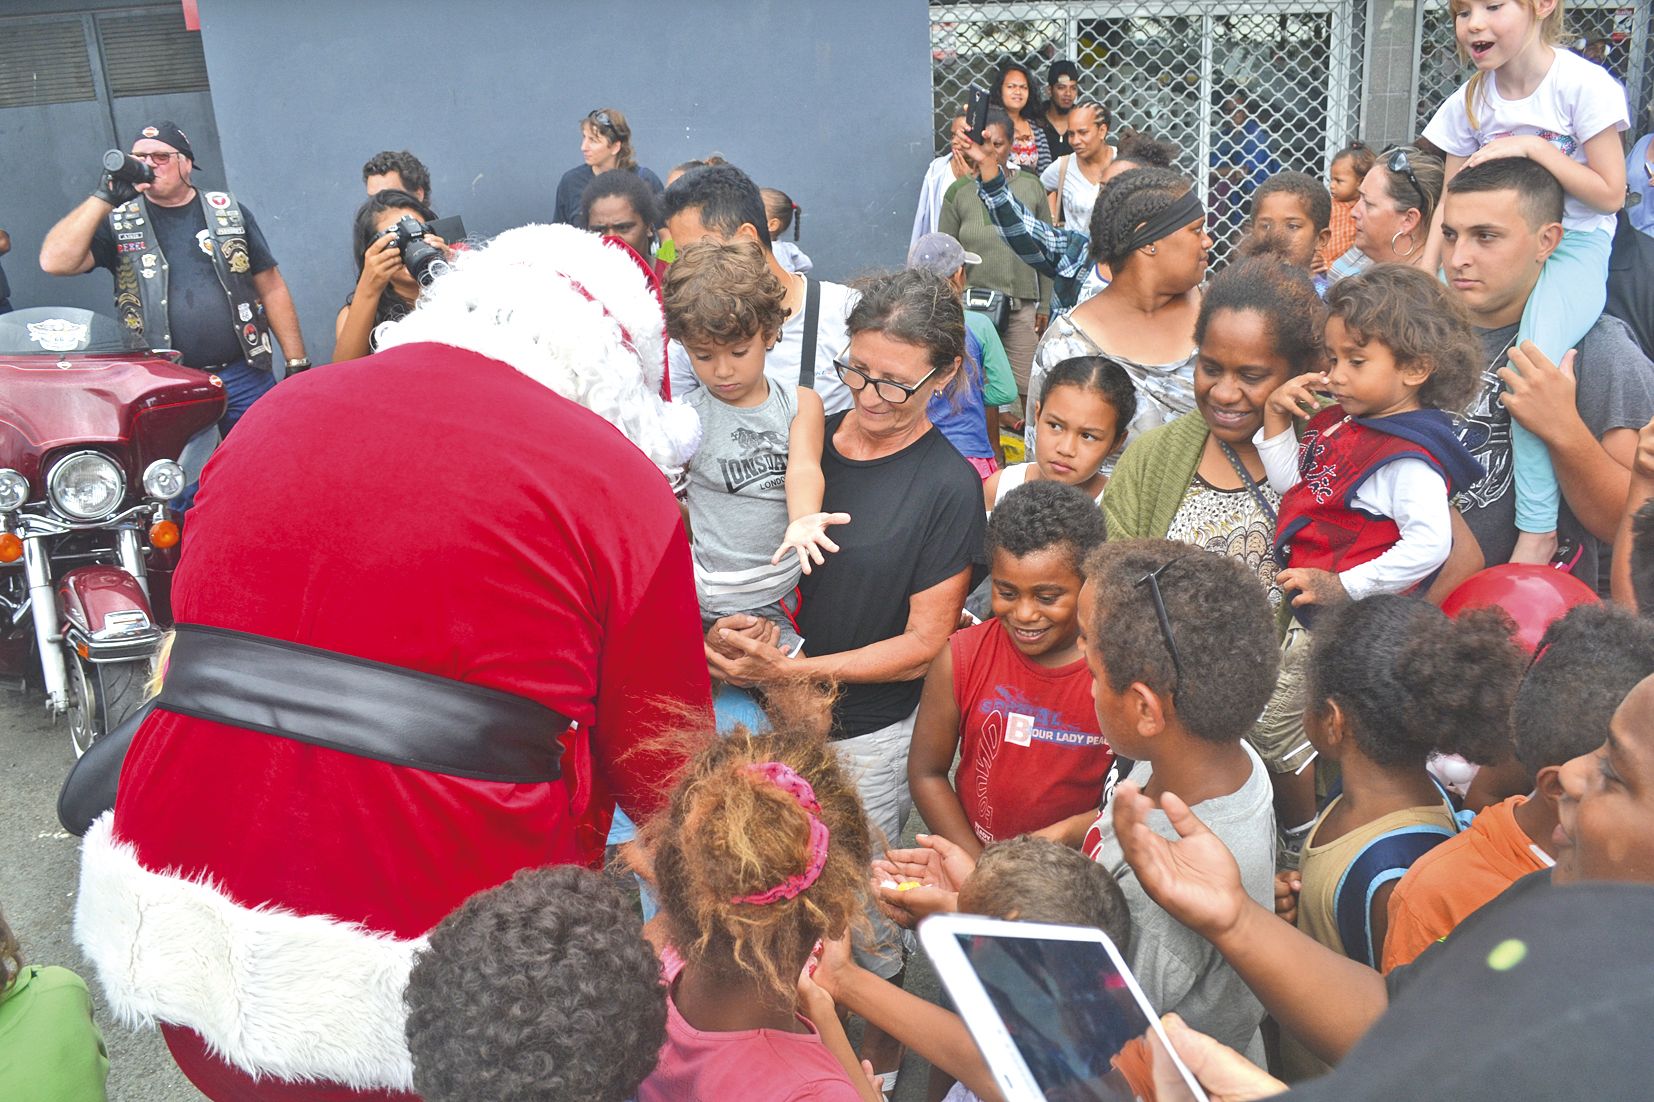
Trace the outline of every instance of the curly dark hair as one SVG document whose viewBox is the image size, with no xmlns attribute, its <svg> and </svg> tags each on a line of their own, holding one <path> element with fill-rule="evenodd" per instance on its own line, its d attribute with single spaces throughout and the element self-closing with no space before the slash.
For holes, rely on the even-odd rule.
<svg viewBox="0 0 1654 1102">
<path fill-rule="evenodd" d="M 1203 295 L 1194 331 L 1196 347 L 1204 344 L 1211 318 L 1220 311 L 1259 314 L 1268 327 L 1277 354 L 1287 361 L 1296 375 L 1320 366 L 1323 356 L 1323 338 L 1326 310 L 1307 271 L 1276 256 L 1253 256 L 1230 265 L 1213 278 Z"/>
<path fill-rule="evenodd" d="M 1254 223 L 1263 200 L 1274 194 L 1289 194 L 1299 199 L 1317 234 L 1330 225 L 1332 200 L 1328 189 L 1321 181 L 1297 171 L 1281 171 L 1269 177 L 1252 194 L 1249 224 Z"/>
<path fill-rule="evenodd" d="M 1103 514 L 1091 496 L 1074 486 L 1046 480 L 1024 483 L 1008 492 L 996 505 L 988 520 L 986 538 L 987 557 L 991 563 L 997 551 L 1003 550 L 1016 559 L 1054 547 L 1063 547 L 1075 575 L 1081 575 L 1086 557 L 1106 540 L 1106 525 Z"/>
<path fill-rule="evenodd" d="M 1433 751 L 1460 755 L 1475 763 L 1499 762 L 1508 756 L 1510 711 L 1525 658 L 1511 638 L 1509 618 L 1499 609 L 1476 610 L 1450 620 L 1438 607 L 1418 598 L 1387 593 L 1327 608 L 1318 619 L 1305 674 L 1305 714 L 1325 715 L 1329 704 L 1336 701 L 1359 751 L 1380 766 L 1422 766 Z"/>
<path fill-rule="evenodd" d="M 1177 719 L 1192 736 L 1215 743 L 1235 743 L 1253 726 L 1271 695 L 1278 675 L 1279 653 L 1275 623 L 1265 591 L 1240 560 L 1194 548 L 1185 543 L 1161 539 L 1140 539 L 1105 543 L 1086 561 L 1086 574 L 1093 591 L 1094 633 L 1085 644 L 1098 649 L 1112 691 L 1121 692 L 1138 681 L 1160 695 L 1173 695 Z M 1146 576 L 1164 565 L 1157 581 L 1182 666 L 1180 678 L 1159 624 Z"/>
<path fill-rule="evenodd" d="M 1123 951 L 1130 941 L 1131 925 L 1129 909 L 1120 885 L 1107 868 L 1072 848 L 1034 835 L 1022 835 L 988 845 L 958 892 L 958 905 L 960 912 L 1021 921 L 1092 927 L 1102 930 Z"/>
<path fill-rule="evenodd" d="M 1339 161 L 1347 158 L 1351 160 L 1354 173 L 1358 181 L 1366 175 L 1377 162 L 1376 153 L 1362 141 L 1354 140 L 1336 153 L 1328 164 L 1334 165 Z"/>
<path fill-rule="evenodd" d="M 1177 144 L 1168 140 L 1158 139 L 1150 132 L 1129 129 L 1123 132 L 1115 157 L 1115 161 L 1126 161 L 1141 167 L 1172 168 L 1181 151 Z"/>
<path fill-rule="evenodd" d="M 426 1102 L 514 1102 L 519 1099 L 622 1102 L 652 1071 L 665 1037 L 666 997 L 657 956 L 643 937 L 640 915 L 614 884 L 597 873 L 573 865 L 521 870 L 504 884 L 472 896 L 431 931 L 429 948 L 417 957 L 407 988 L 407 1037 L 414 1064 L 414 1088 Z"/>
<path fill-rule="evenodd" d="M 409 150 L 397 151 L 383 151 L 374 155 L 363 165 L 362 174 L 364 185 L 371 176 L 396 172 L 409 192 L 422 192 L 426 203 L 430 201 L 432 193 L 430 175 L 426 166 Z"/>
<path fill-rule="evenodd" d="M 1550 625 L 1536 649 L 1537 657 L 1516 693 L 1511 722 L 1516 757 L 1532 776 L 1546 766 L 1556 766 L 1597 749 L 1606 739 L 1610 720 L 1622 701 L 1639 682 L 1654 673 L 1654 624 L 1613 604 L 1581 605 Z"/>
<path fill-rule="evenodd" d="M 709 238 L 688 247 L 668 269 L 662 293 L 668 335 L 680 342 L 710 341 L 727 344 L 758 336 L 769 342 L 779 333 L 787 314 L 782 304 L 786 292 L 767 265 L 763 251 L 754 241 L 738 239 L 725 244 Z"/>
<path fill-rule="evenodd" d="M 613 171 L 596 175 L 581 194 L 581 226 L 589 225 L 591 208 L 599 199 L 615 197 L 626 199 L 651 233 L 659 229 L 663 222 L 660 212 L 660 203 L 652 187 L 635 172 Z"/>
<path fill-rule="evenodd" d="M 687 764 L 665 810 L 644 826 L 645 845 L 653 854 L 657 890 L 671 941 L 688 966 L 747 973 L 783 996 L 794 992 L 803 958 L 817 939 L 838 937 L 862 923 L 872 849 L 868 825 L 857 792 L 836 751 L 819 730 L 808 729 L 771 708 L 772 730 L 757 736 L 741 726 L 696 754 Z M 794 797 L 774 784 L 744 772 L 745 766 L 772 761 L 787 765 L 811 785 L 829 833 L 827 861 L 817 879 L 793 898 L 761 904 L 734 901 L 766 890 L 805 870 L 809 858 L 810 816 Z"/>
<path fill-rule="evenodd" d="M 1037 400 L 1042 406 L 1051 394 L 1060 387 L 1073 386 L 1099 394 L 1114 409 L 1116 417 L 1116 438 L 1111 444 L 1111 451 L 1123 440 L 1136 413 L 1137 400 L 1135 387 L 1126 371 L 1118 362 L 1107 356 L 1089 355 L 1068 358 L 1057 363 L 1043 378 Z"/>
<path fill-rule="evenodd" d="M 1100 193 L 1092 219 L 1092 246 L 1094 255 L 1118 271 L 1136 255 L 1130 244 L 1136 228 L 1160 213 L 1193 187 L 1191 181 L 1174 171 L 1156 167 L 1143 167 L 1129 170 L 1110 180 Z"/>
<path fill-rule="evenodd" d="M 1390 350 L 1399 367 L 1414 363 L 1428 365 L 1431 373 L 1418 394 L 1421 405 L 1458 413 L 1481 391 L 1484 354 L 1465 306 L 1437 278 L 1406 265 L 1386 263 L 1336 282 L 1326 296 L 1327 317 L 1340 319 L 1358 344 L 1376 340 Z"/>
<path fill-rule="evenodd" d="M 1639 614 L 1645 617 L 1654 618 L 1654 500 L 1638 508 L 1632 519 L 1632 543 L 1630 555 L 1630 565 L 1632 589 Z"/>
</svg>

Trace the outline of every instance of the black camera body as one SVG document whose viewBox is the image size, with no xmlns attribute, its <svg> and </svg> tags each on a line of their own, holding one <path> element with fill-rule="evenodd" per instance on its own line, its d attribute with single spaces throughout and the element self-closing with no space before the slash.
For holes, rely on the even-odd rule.
<svg viewBox="0 0 1654 1102">
<path fill-rule="evenodd" d="M 445 273 L 449 267 L 440 250 L 425 241 L 425 235 L 431 231 L 431 224 L 420 222 L 410 215 L 405 215 L 383 234 L 394 235 L 396 246 L 407 269 L 422 286 L 428 284 L 439 275 Z"/>
<path fill-rule="evenodd" d="M 105 171 L 113 178 L 133 185 L 154 183 L 154 171 L 147 163 L 117 149 L 111 149 L 104 154 L 102 163 Z"/>
</svg>

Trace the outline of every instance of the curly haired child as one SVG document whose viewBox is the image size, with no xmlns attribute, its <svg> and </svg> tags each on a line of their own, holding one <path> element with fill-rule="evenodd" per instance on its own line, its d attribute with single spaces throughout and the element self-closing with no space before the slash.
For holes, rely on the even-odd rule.
<svg viewBox="0 0 1654 1102">
<path fill-rule="evenodd" d="M 926 676 L 908 760 L 908 780 L 917 807 L 929 828 L 977 856 L 985 844 L 1035 830 L 1100 806 L 1113 755 L 1100 732 L 1091 699 L 1091 677 L 1079 647 L 1079 603 L 1085 557 L 1106 538 L 1103 514 L 1082 490 L 1060 482 L 1038 481 L 1012 489 L 989 519 L 987 539 L 994 618 L 954 633 Z M 954 781 L 948 779 L 957 753 L 960 761 Z"/>
<path fill-rule="evenodd" d="M 681 399 L 699 413 L 703 440 L 689 467 L 687 497 L 698 596 L 706 626 L 723 616 L 748 612 L 771 620 L 781 630 L 780 648 L 794 653 L 803 645 L 795 627 L 798 579 L 837 547 L 825 534 L 828 525 L 849 522 L 849 515 L 821 513 L 824 484 L 820 463 L 826 414 L 819 395 L 811 388 L 775 385 L 764 373 L 765 351 L 777 341 L 785 316 L 783 287 L 769 270 L 757 243 L 706 241 L 686 249 L 669 269 L 663 292 L 668 334 L 683 345 L 702 385 Z"/>
<path fill-rule="evenodd" d="M 407 1037 L 414 1064 L 414 1087 L 424 1102 L 500 1102 L 528 1098 L 552 1102 L 623 1102 L 655 1066 L 665 1034 L 665 1001 L 657 958 L 644 936 L 636 909 L 610 880 L 581 866 L 551 866 L 519 871 L 510 881 L 473 896 L 438 924 L 412 970 L 405 999 L 408 1007 Z"/>
<path fill-rule="evenodd" d="M 1476 393 L 1480 377 L 1480 349 L 1464 309 L 1434 277 L 1403 265 L 1381 265 L 1336 283 L 1326 298 L 1325 369 L 1296 376 L 1270 395 L 1256 443 L 1272 486 L 1282 495 L 1273 553 L 1283 568 L 1276 578 L 1305 627 L 1317 607 L 1376 594 L 1406 592 L 1435 575 L 1453 548 L 1449 494 L 1480 479 L 1485 472 L 1455 434 L 1451 413 L 1462 409 Z M 1293 420 L 1308 418 L 1301 441 L 1294 441 Z M 1332 404 L 1322 409 L 1321 392 L 1330 393 Z"/>
<path fill-rule="evenodd" d="M 674 1102 L 684 1098 L 874 1100 L 880 1096 L 852 1052 L 827 995 L 800 976 L 818 940 L 844 936 L 864 915 L 870 854 L 869 830 L 856 791 L 831 745 L 787 716 L 772 712 L 774 731 L 758 737 L 741 727 L 692 758 L 667 807 L 646 829 L 669 947 L 663 955 L 668 989 L 667 1039 L 657 1067 L 638 1090 L 638 1102 Z"/>
<path fill-rule="evenodd" d="M 1414 860 L 1461 829 L 1453 804 L 1425 767 L 1431 753 L 1457 753 L 1476 763 L 1502 759 L 1509 754 L 1509 716 L 1524 663 L 1502 611 L 1472 611 L 1454 621 L 1423 599 L 1381 594 L 1334 608 L 1323 616 L 1312 645 L 1305 687 L 1306 729 L 1318 753 L 1341 767 L 1342 791 L 1322 810 L 1304 843 L 1299 873 L 1281 873 L 1277 907 L 1291 913 L 1290 887 L 1297 883 L 1296 926 L 1322 943 L 1373 968 L 1382 959 L 1390 894 Z M 1289 1073 L 1310 1074 L 1320 1067 L 1294 1044 L 1284 1045 Z"/>
</svg>

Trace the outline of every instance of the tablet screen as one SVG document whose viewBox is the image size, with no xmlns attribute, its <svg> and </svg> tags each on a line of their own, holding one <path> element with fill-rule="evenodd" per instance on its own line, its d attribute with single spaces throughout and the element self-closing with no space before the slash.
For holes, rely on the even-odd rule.
<svg viewBox="0 0 1654 1102">
<path fill-rule="evenodd" d="M 958 941 L 1035 1080 L 1050 1102 L 1131 1102 L 1152 1081 L 1149 1051 L 1142 1038 L 1151 1025 L 1103 945 L 1093 942 L 957 934 Z"/>
</svg>

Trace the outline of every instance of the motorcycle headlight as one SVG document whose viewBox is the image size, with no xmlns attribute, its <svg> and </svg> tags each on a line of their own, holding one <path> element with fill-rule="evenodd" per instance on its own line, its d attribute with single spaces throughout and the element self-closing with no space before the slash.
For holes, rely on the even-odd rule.
<svg viewBox="0 0 1654 1102">
<path fill-rule="evenodd" d="M 99 452 L 86 451 L 72 454 L 55 464 L 48 478 L 47 486 L 50 503 L 61 513 L 78 520 L 95 520 L 107 516 L 116 510 L 124 498 L 125 482 L 121 469 L 113 460 Z"/>
<path fill-rule="evenodd" d="M 29 493 L 29 484 L 26 478 L 12 468 L 0 469 L 0 513 L 9 512 L 17 509 L 28 500 Z"/>
<path fill-rule="evenodd" d="M 145 493 L 149 496 L 164 501 L 169 501 L 182 493 L 186 482 L 184 471 L 177 462 L 167 459 L 159 459 L 148 466 L 143 475 L 142 482 Z"/>
</svg>

